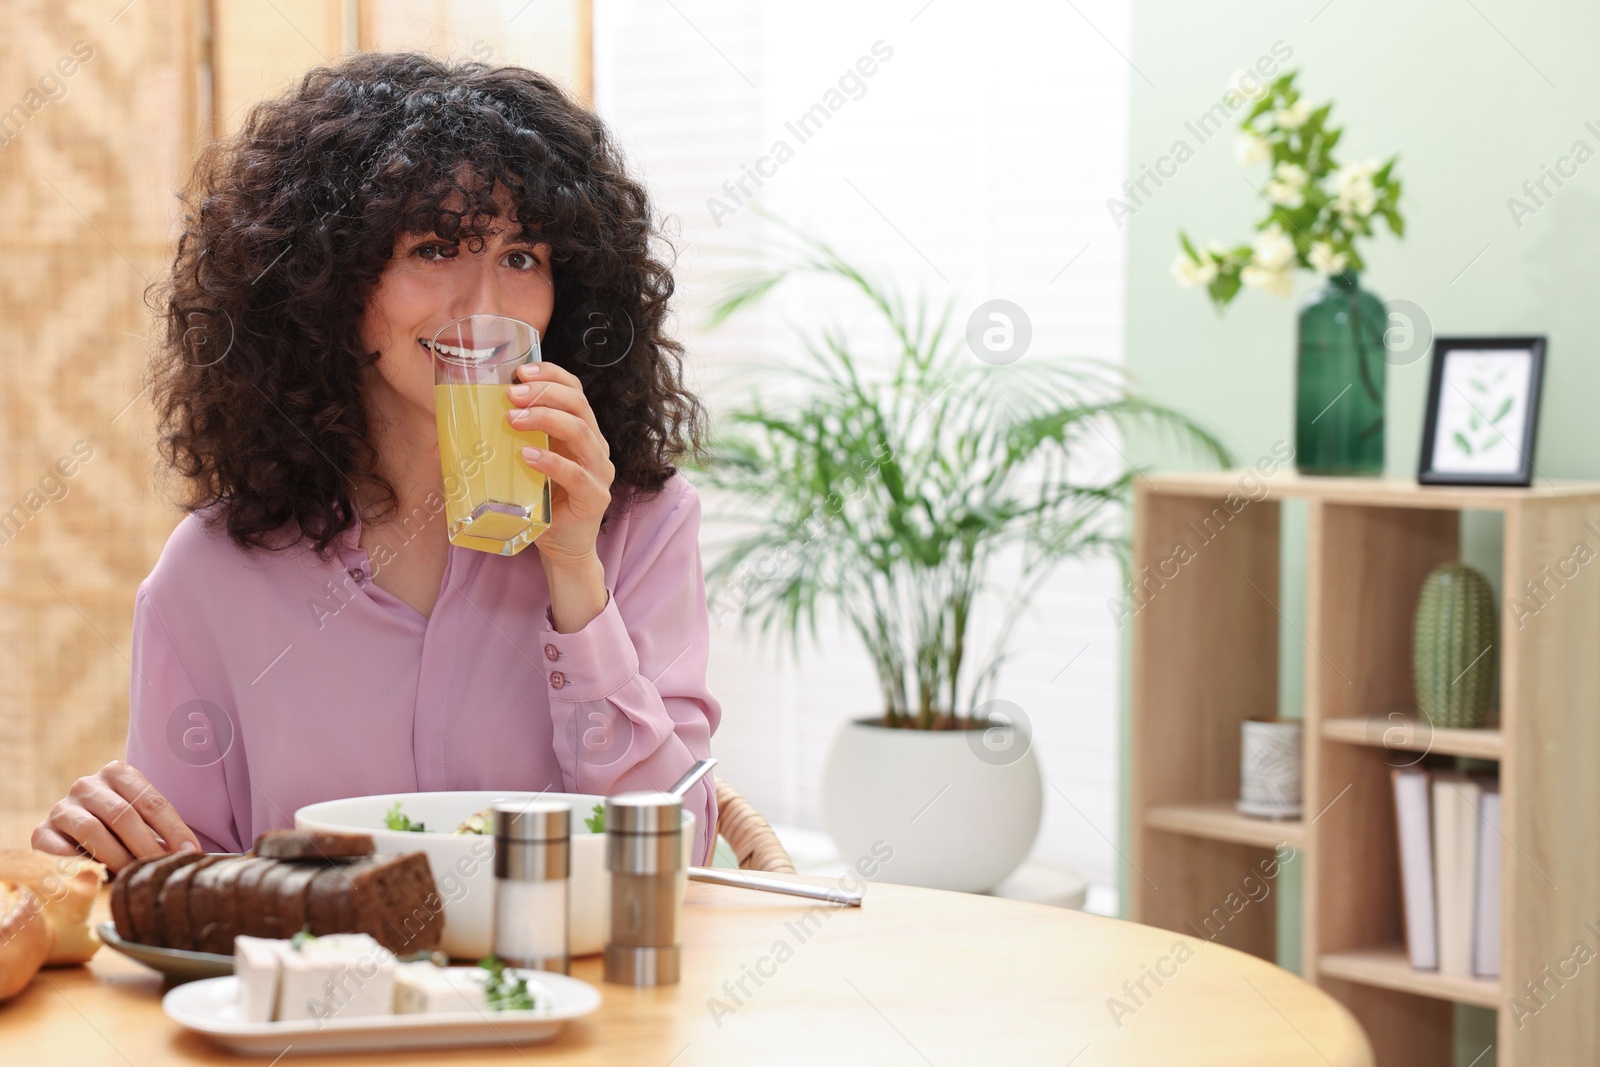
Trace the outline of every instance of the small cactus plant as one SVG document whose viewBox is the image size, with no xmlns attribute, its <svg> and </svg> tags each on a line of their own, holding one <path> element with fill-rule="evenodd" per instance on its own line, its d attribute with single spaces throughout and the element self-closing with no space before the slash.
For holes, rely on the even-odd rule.
<svg viewBox="0 0 1600 1067">
<path fill-rule="evenodd" d="M 1413 669 L 1417 704 L 1433 727 L 1452 728 L 1484 728 L 1496 691 L 1498 668 L 1498 618 L 1490 585 L 1480 572 L 1459 562 L 1440 566 L 1426 577 L 1417 605 L 1414 623 Z"/>
</svg>

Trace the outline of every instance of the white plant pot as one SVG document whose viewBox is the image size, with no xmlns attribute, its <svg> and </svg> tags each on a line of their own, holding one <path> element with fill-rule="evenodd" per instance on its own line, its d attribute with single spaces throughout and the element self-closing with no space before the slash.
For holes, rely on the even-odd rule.
<svg viewBox="0 0 1600 1067">
<path fill-rule="evenodd" d="M 855 867 L 863 857 L 880 861 L 873 876 L 882 881 L 966 892 L 990 891 L 1019 866 L 1035 840 L 1042 812 L 1042 779 L 1027 725 L 993 725 L 983 730 L 927 730 L 883 728 L 876 717 L 845 723 L 836 737 L 824 772 L 823 822 L 848 866 Z"/>
</svg>

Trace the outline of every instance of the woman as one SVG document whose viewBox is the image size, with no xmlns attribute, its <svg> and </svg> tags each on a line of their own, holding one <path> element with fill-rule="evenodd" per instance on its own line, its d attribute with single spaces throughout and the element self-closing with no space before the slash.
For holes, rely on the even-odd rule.
<svg viewBox="0 0 1600 1067">
<path fill-rule="evenodd" d="M 662 330 L 673 277 L 651 251 L 650 204 L 600 122 L 536 72 L 403 54 L 366 54 L 308 73 L 296 91 L 257 106 L 235 138 L 211 149 L 198 165 L 172 274 L 157 301 L 167 332 L 153 378 L 164 456 L 186 481 L 183 518 L 136 597 L 127 757 L 78 782 L 32 834 L 36 849 L 92 855 L 116 871 L 134 858 L 187 848 L 238 852 L 312 801 L 385 792 L 490 789 L 607 793 L 668 787 L 707 751 L 722 712 L 705 681 L 709 630 L 698 544 L 699 498 L 670 460 L 700 450 L 704 408 L 682 385 L 682 348 Z M 445 323 L 476 311 L 515 316 L 539 329 L 545 363 L 523 367 L 511 392 L 514 427 L 548 432 L 551 449 L 521 459 L 553 483 L 553 524 L 528 550 L 506 558 L 448 544 L 428 342 Z M 696 863 L 710 857 L 717 809 L 709 776 L 684 801 L 697 820 Z"/>
</svg>

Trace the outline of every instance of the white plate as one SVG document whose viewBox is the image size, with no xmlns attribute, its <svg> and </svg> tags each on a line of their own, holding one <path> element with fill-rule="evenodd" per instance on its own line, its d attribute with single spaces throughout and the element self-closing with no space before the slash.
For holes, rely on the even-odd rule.
<svg viewBox="0 0 1600 1067">
<path fill-rule="evenodd" d="M 242 1022 L 238 1014 L 238 978 L 230 976 L 205 979 L 174 987 L 162 999 L 166 1014 L 182 1026 L 205 1035 L 231 1051 L 273 1056 L 289 1051 L 293 1053 L 534 1043 L 549 1040 L 561 1030 L 566 1020 L 589 1014 L 600 1006 L 600 990 L 585 981 L 556 973 L 537 971 L 537 980 L 553 993 L 554 1006 L 549 1010 L 397 1014 L 265 1023 Z M 466 972 L 476 968 L 450 968 Z"/>
</svg>

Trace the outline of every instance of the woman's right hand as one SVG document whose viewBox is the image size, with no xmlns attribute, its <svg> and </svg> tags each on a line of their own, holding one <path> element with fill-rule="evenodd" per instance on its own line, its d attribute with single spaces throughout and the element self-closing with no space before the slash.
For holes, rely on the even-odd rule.
<svg viewBox="0 0 1600 1067">
<path fill-rule="evenodd" d="M 120 760 L 113 760 L 95 774 L 78 779 L 33 832 L 30 845 L 41 852 L 71 856 L 86 854 L 105 865 L 114 874 L 135 859 L 182 851 L 186 845 L 203 852 L 198 836 L 181 820 L 172 804 L 154 788 L 140 771 Z"/>
</svg>

